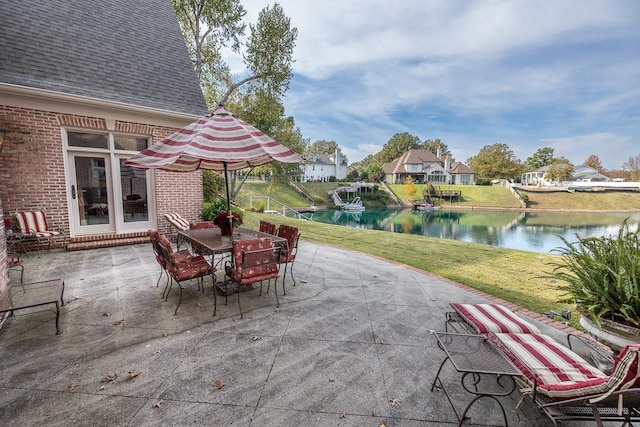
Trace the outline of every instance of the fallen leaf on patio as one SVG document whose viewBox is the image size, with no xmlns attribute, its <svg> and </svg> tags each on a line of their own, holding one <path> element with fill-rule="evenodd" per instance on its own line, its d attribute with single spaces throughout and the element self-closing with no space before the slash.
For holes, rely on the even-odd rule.
<svg viewBox="0 0 640 427">
<path fill-rule="evenodd" d="M 307 280 L 301 280 L 301 283 L 308 283 Z"/>
<path fill-rule="evenodd" d="M 169 333 L 165 331 L 164 331 L 162 335 L 163 338 L 169 337 Z"/>
<path fill-rule="evenodd" d="M 391 407 L 397 407 L 401 405 L 400 401 L 396 398 L 392 398 L 388 400 L 390 401 L 389 402 Z"/>
<path fill-rule="evenodd" d="M 154 355 L 157 354 L 161 353 L 162 350 L 160 349 L 156 349 L 153 353 Z"/>
<path fill-rule="evenodd" d="M 198 307 L 202 307 L 202 304 L 201 303 L 197 303 Z"/>
<path fill-rule="evenodd" d="M 332 379 L 330 376 L 329 381 L 330 382 L 334 382 L 335 381 L 333 377 Z"/>
<path fill-rule="evenodd" d="M 78 381 L 77 381 L 74 380 L 69 383 L 68 388 L 69 390 L 73 390 L 79 385 Z"/>
<path fill-rule="evenodd" d="M 110 316 L 112 314 L 109 312 L 104 312 L 102 315 L 106 317 Z"/>
<path fill-rule="evenodd" d="M 379 424 L 379 427 L 386 427 L 386 423 L 382 422 Z"/>
<path fill-rule="evenodd" d="M 340 418 L 346 418 L 346 413 L 341 413 L 339 417 Z"/>
<path fill-rule="evenodd" d="M 118 326 L 116 325 L 120 325 L 124 323 L 125 323 L 125 319 L 120 319 L 120 320 L 113 322 L 113 325 Z"/>
<path fill-rule="evenodd" d="M 223 380 L 216 380 L 213 385 L 214 387 L 218 389 L 222 389 L 226 384 Z"/>
<path fill-rule="evenodd" d="M 128 374 L 128 379 L 132 379 L 140 375 L 142 373 L 139 371 L 129 371 Z"/>
<path fill-rule="evenodd" d="M 380 340 L 380 344 L 385 344 L 383 340 Z"/>
<path fill-rule="evenodd" d="M 262 337 L 260 336 L 253 336 L 252 339 L 252 341 L 257 341 L 262 339 Z"/>
<path fill-rule="evenodd" d="M 161 408 L 162 403 L 163 405 L 163 401 L 162 399 L 156 402 L 151 406 L 154 408 Z"/>
<path fill-rule="evenodd" d="M 280 313 L 282 310 L 279 308 L 277 308 L 273 311 L 276 313 Z"/>
<path fill-rule="evenodd" d="M 105 386 L 103 385 L 99 387 L 99 390 L 104 390 L 105 388 Z"/>
<path fill-rule="evenodd" d="M 104 377 L 101 381 L 102 382 L 109 382 L 113 381 L 118 378 L 117 373 L 112 374 L 114 375 L 109 375 L 109 374 Z"/>
</svg>

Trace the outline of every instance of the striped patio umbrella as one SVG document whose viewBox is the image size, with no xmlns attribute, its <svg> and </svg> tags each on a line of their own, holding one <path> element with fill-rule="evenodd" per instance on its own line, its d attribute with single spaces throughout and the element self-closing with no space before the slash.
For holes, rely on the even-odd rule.
<svg viewBox="0 0 640 427">
<path fill-rule="evenodd" d="M 286 163 L 300 163 L 304 161 L 303 157 L 273 139 L 256 128 L 237 118 L 223 106 L 219 106 L 210 114 L 201 118 L 123 162 L 128 165 L 144 169 L 158 169 L 177 172 L 188 172 L 200 169 L 224 172 L 227 196 L 227 208 L 230 213 L 230 203 L 228 177 L 228 172 L 259 166 L 275 161 Z"/>
</svg>

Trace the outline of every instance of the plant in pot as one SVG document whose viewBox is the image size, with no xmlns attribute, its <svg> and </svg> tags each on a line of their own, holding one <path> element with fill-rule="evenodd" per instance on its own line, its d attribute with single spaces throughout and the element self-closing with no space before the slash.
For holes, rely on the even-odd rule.
<svg viewBox="0 0 640 427">
<path fill-rule="evenodd" d="M 640 232 L 631 230 L 625 218 L 616 235 L 584 238 L 577 235 L 577 242 L 570 242 L 562 237 L 565 247 L 553 250 L 560 254 L 559 260 L 551 263 L 553 269 L 549 276 L 565 282 L 560 288 L 567 292 L 568 298 L 567 302 L 575 302 L 582 315 L 580 323 L 587 331 L 617 351 L 626 344 L 640 341 Z"/>
</svg>

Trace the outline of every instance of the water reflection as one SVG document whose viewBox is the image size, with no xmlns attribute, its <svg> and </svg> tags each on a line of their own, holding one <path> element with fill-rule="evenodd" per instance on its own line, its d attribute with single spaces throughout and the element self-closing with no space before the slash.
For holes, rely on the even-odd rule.
<svg viewBox="0 0 640 427">
<path fill-rule="evenodd" d="M 635 230 L 640 222 L 640 212 L 627 213 L 553 212 L 481 211 L 467 211 L 443 210 L 424 213 L 408 209 L 368 209 L 364 212 L 347 212 L 334 210 L 318 211 L 313 216 L 313 221 L 356 228 L 361 228 L 442 238 L 538 252 L 549 252 L 564 245 L 558 235 L 570 241 L 576 241 L 576 234 L 582 237 L 595 237 L 613 234 L 617 232 L 622 221 L 626 218 Z"/>
</svg>

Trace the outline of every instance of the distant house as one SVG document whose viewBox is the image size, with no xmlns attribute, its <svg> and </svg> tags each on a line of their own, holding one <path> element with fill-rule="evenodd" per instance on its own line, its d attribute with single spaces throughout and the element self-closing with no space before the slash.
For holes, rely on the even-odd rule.
<svg viewBox="0 0 640 427">
<path fill-rule="evenodd" d="M 346 178 L 347 174 L 347 160 L 342 154 L 340 148 L 337 148 L 335 152 L 329 155 L 325 154 L 310 153 L 305 156 L 307 161 L 302 167 L 301 182 L 317 181 L 322 182 L 328 182 Z"/>
<path fill-rule="evenodd" d="M 411 176 L 416 183 L 425 183 L 429 182 L 437 184 L 473 184 L 475 180 L 475 174 L 469 167 L 460 162 L 451 162 L 447 156 L 443 159 L 440 149 L 436 155 L 429 150 L 412 149 L 393 161 L 382 166 L 382 169 L 385 174 L 385 181 L 391 183 L 404 183 L 407 177 Z"/>
<path fill-rule="evenodd" d="M 547 173 L 549 169 L 549 166 L 545 166 L 528 172 L 522 175 L 522 185 L 530 186 L 547 187 L 557 186 L 558 182 L 547 179 Z M 600 173 L 595 169 L 585 165 L 579 165 L 574 168 L 572 182 L 608 182 L 612 181 L 610 178 Z"/>
<path fill-rule="evenodd" d="M 203 202 L 201 173 L 175 173 L 133 169 L 123 164 L 124 160 L 207 113 L 207 107 L 171 2 L 166 0 L 106 0 L 90 3 L 83 0 L 47 1 L 26 0 L 14 1 L 0 0 L 2 8 L 0 71 L 0 129 L 6 130 L 6 137 L 0 153 L 0 213 L 6 219 L 16 211 L 45 210 L 50 224 L 64 227 L 72 245 L 88 240 L 124 238 L 121 242 L 141 241 L 149 228 L 170 229 L 162 214 L 176 211 L 191 221 L 201 216 Z"/>
</svg>

